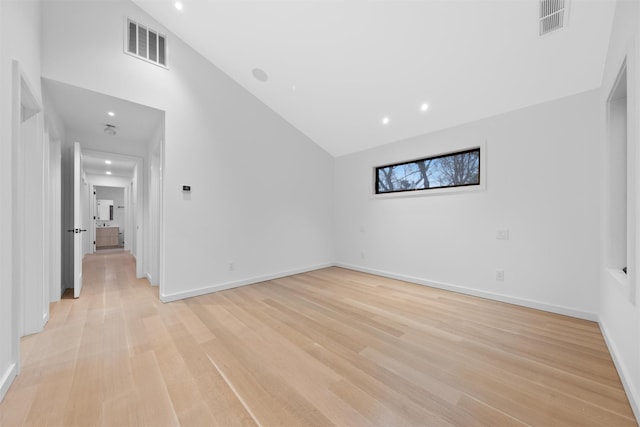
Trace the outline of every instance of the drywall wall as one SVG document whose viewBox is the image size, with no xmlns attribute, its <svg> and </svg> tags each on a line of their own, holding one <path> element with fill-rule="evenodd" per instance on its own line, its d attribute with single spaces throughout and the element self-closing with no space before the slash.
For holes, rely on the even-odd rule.
<svg viewBox="0 0 640 427">
<path fill-rule="evenodd" d="M 160 273 L 160 293 L 165 301 L 329 264 L 333 261 L 331 229 L 333 158 L 172 34 L 168 32 L 168 70 L 145 62 L 123 53 L 123 18 L 127 16 L 162 31 L 162 27 L 130 2 L 95 2 L 49 1 L 43 4 L 43 77 L 55 80 L 125 99 L 165 111 L 165 128 L 162 229 L 164 234 L 164 267 Z M 193 190 L 189 194 L 181 192 L 183 185 L 190 185 Z"/>
<path fill-rule="evenodd" d="M 13 323 L 12 290 L 12 238 L 0 239 L 0 400 L 2 400 L 8 388 L 16 374 L 16 366 L 14 358 L 15 344 L 12 334 Z M 12 97 L 8 96 L 11 90 L 11 68 L 10 57 L 6 53 L 5 19 L 4 2 L 0 2 L 0 95 L 0 124 L 0 199 L 5 200 L 11 200 L 12 177 L 11 172 L 11 119 Z M 4 202 L 0 207 L 0 233 L 5 236 L 11 236 L 11 226 L 12 214 L 10 205 Z"/>
<path fill-rule="evenodd" d="M 2 1 L 0 7 L 0 121 L 0 198 L 5 201 L 12 201 L 12 190 L 15 186 L 12 147 L 12 103 L 14 98 L 12 94 L 12 61 L 19 61 L 23 73 L 33 87 L 35 97 L 40 97 L 40 6 L 38 2 L 11 1 Z M 13 217 L 11 203 L 1 203 L 0 208 L 0 232 L 4 237 L 0 241 L 0 399 L 2 399 L 19 368 L 19 340 L 13 333 L 13 329 L 16 325 L 15 316 L 17 308 L 14 291 L 13 250 L 12 231 L 16 222 Z"/>
<path fill-rule="evenodd" d="M 49 155 L 50 174 L 48 183 L 50 212 L 46 226 L 49 230 L 50 234 L 49 246 L 50 260 L 49 270 L 50 280 L 50 285 L 49 298 L 50 302 L 60 301 L 62 294 L 61 250 L 62 246 L 62 210 L 61 179 L 62 175 L 61 168 L 61 155 L 60 140 L 50 134 L 49 144 L 50 148 Z"/>
<path fill-rule="evenodd" d="M 127 187 L 131 182 L 131 178 L 118 177 L 112 176 L 99 175 L 87 174 L 87 181 L 95 186 L 116 187 Z"/>
<path fill-rule="evenodd" d="M 48 150 L 45 146 L 45 139 L 42 112 L 21 122 L 20 130 L 18 162 L 14 162 L 14 179 L 18 178 L 18 183 L 15 189 L 22 203 L 16 203 L 23 211 L 15 217 L 21 219 L 14 224 L 14 242 L 20 241 L 21 249 L 14 250 L 13 256 L 23 259 L 19 263 L 22 274 L 18 282 L 21 289 L 21 307 L 23 311 L 22 336 L 40 332 L 48 319 L 49 307 L 49 275 L 45 273 L 50 255 L 46 242 L 45 220 L 48 209 L 45 202 L 47 196 L 44 184 L 47 179 L 48 164 L 45 168 L 45 158 L 48 162 Z M 22 211 L 14 209 L 14 213 Z"/>
<path fill-rule="evenodd" d="M 162 154 L 165 128 L 163 119 L 161 124 L 158 128 L 149 145 L 147 157 L 149 166 L 146 170 L 146 182 L 148 183 L 147 190 L 144 195 L 144 203 L 145 223 L 147 232 L 145 236 L 145 251 L 144 274 L 152 285 L 156 286 L 159 284 L 160 268 L 160 246 L 161 226 L 162 222 L 161 213 L 162 203 L 161 199 L 162 181 Z"/>
<path fill-rule="evenodd" d="M 82 147 L 83 151 L 94 151 L 115 153 L 138 157 L 144 157 L 146 154 L 146 148 L 144 144 L 139 141 L 133 140 L 129 140 L 118 135 L 114 137 L 103 134 L 97 136 L 94 134 L 84 132 L 73 129 L 66 129 L 66 142 L 71 145 L 75 142 L 80 142 Z M 99 123 L 95 125 L 101 128 L 103 124 Z"/>
<path fill-rule="evenodd" d="M 640 186 L 636 183 L 640 172 L 640 124 L 638 119 L 640 100 L 640 5 L 634 1 L 619 1 L 617 5 L 599 99 L 600 119 L 602 129 L 600 147 L 602 163 L 602 186 L 603 213 L 601 226 L 602 240 L 605 244 L 612 239 L 610 222 L 613 215 L 609 201 L 619 192 L 610 182 L 611 169 L 620 168 L 619 164 L 610 161 L 611 145 L 608 117 L 608 98 L 621 68 L 626 61 L 627 69 L 627 197 L 627 258 L 629 270 L 628 277 L 612 274 L 607 244 L 602 245 L 600 268 L 599 316 L 601 328 L 604 334 L 637 418 L 640 419 L 640 301 L 638 297 L 638 268 L 640 264 L 638 257 L 638 249 L 640 242 L 640 220 L 638 216 L 640 199 Z"/>
<path fill-rule="evenodd" d="M 50 289 L 49 296 L 51 302 L 59 301 L 63 292 L 61 264 L 62 240 L 62 197 L 61 188 L 62 172 L 61 168 L 62 158 L 61 144 L 65 139 L 65 128 L 61 119 L 53 107 L 45 85 L 42 85 L 43 104 L 45 113 L 45 128 L 48 134 L 49 142 L 49 179 L 48 186 L 50 213 L 46 227 L 49 229 L 50 235 L 49 245 L 50 261 L 49 269 L 50 281 Z"/>
<path fill-rule="evenodd" d="M 80 228 L 87 231 L 82 233 L 82 249 L 83 257 L 88 254 L 93 252 L 93 240 L 90 233 L 90 229 L 93 219 L 94 211 L 95 209 L 92 202 L 92 195 L 91 186 L 87 180 L 83 165 L 82 167 L 81 205 L 81 213 L 82 219 Z"/>
<path fill-rule="evenodd" d="M 473 294 L 593 319 L 597 310 L 599 198 L 597 181 L 599 176 L 598 147 L 599 122 L 598 91 L 592 91 L 374 149 L 335 159 L 335 228 L 336 256 L 339 264 L 352 268 L 398 277 Z M 486 190 L 457 193 L 388 198 L 373 197 L 373 167 L 476 146 L 484 143 L 486 147 Z M 497 240 L 497 230 L 509 229 L 509 240 Z M 496 269 L 504 270 L 504 282 L 496 281 Z"/>
</svg>

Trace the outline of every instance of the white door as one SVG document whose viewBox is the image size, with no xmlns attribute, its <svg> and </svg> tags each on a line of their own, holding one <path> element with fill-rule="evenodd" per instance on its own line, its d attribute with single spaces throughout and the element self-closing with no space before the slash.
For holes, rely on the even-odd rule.
<svg viewBox="0 0 640 427">
<path fill-rule="evenodd" d="M 83 240 L 86 230 L 82 228 L 83 223 L 82 216 L 82 178 L 81 151 L 80 144 L 76 142 L 74 145 L 74 230 L 74 298 L 79 298 L 82 286 L 82 270 L 83 248 Z"/>
</svg>

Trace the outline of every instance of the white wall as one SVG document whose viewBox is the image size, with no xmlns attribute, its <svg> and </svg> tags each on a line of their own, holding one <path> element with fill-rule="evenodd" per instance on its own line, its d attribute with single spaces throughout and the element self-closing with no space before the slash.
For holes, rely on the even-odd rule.
<svg viewBox="0 0 640 427">
<path fill-rule="evenodd" d="M 144 220 L 144 208 L 143 193 L 145 189 L 144 178 L 143 165 L 137 164 L 134 170 L 131 186 L 131 197 L 129 203 L 131 207 L 131 214 L 132 221 L 131 225 L 128 229 L 130 229 L 129 238 L 132 242 L 131 251 L 136 259 L 136 277 L 140 278 L 144 277 L 143 261 L 144 257 L 143 236 L 145 227 Z"/>
<path fill-rule="evenodd" d="M 45 127 L 47 131 L 49 146 L 49 178 L 46 184 L 50 209 L 46 227 L 49 232 L 49 251 L 50 255 L 49 266 L 50 289 L 49 298 L 51 302 L 60 300 L 62 292 L 61 277 L 62 226 L 61 165 L 61 141 L 65 140 L 65 131 L 63 123 L 50 103 L 50 98 L 43 86 L 43 100 L 45 116 Z"/>
<path fill-rule="evenodd" d="M 62 249 L 62 213 L 61 178 L 62 174 L 61 169 L 61 157 L 60 140 L 56 139 L 50 138 L 50 148 L 49 155 L 50 161 L 49 185 L 50 205 L 51 209 L 47 228 L 50 230 L 50 242 L 49 246 L 50 258 L 50 266 L 49 270 L 50 278 L 50 283 L 49 300 L 52 302 L 60 300 L 62 293 L 61 251 Z"/>
<path fill-rule="evenodd" d="M 152 285 L 158 285 L 160 273 L 160 242 L 161 226 L 162 222 L 161 215 L 162 204 L 161 200 L 162 182 L 162 155 L 164 136 L 164 120 L 158 129 L 149 146 L 147 157 L 148 161 L 148 165 L 146 177 L 147 189 L 144 193 L 144 201 L 145 223 L 147 227 L 147 233 L 145 233 L 145 251 L 144 274 Z"/>
<path fill-rule="evenodd" d="M 24 210 L 21 223 L 15 225 L 16 230 L 22 227 L 24 231 L 20 234 L 22 251 L 15 251 L 13 255 L 24 254 L 24 259 L 22 263 L 23 277 L 20 281 L 22 289 L 21 297 L 24 320 L 22 334 L 27 335 L 40 332 L 48 319 L 49 289 L 48 260 L 50 254 L 45 235 L 49 233 L 45 228 L 47 209 L 45 205 L 45 182 L 48 178 L 48 167 L 45 167 L 45 158 L 48 164 L 48 151 L 45 147 L 45 136 L 43 132 L 43 123 L 42 114 L 37 114 L 22 123 L 20 134 L 21 159 L 18 164 L 17 173 L 23 177 L 23 188 L 19 183 L 16 190 L 22 192 L 21 198 L 24 202 Z"/>
<path fill-rule="evenodd" d="M 0 7 L 0 121 L 0 198 L 5 201 L 12 200 L 13 179 L 14 171 L 12 149 L 12 60 L 18 60 L 25 75 L 33 87 L 36 97 L 40 97 L 40 5 L 36 2 L 14 1 L 2 1 Z M 10 203 L 3 203 L 0 208 L 0 232 L 4 237 L 0 242 L 0 399 L 4 395 L 19 367 L 19 340 L 11 333 L 15 324 L 14 317 L 18 308 L 14 303 L 13 283 L 15 278 L 13 273 L 12 232 L 15 222 L 12 213 Z"/>
<path fill-rule="evenodd" d="M 16 342 L 15 344 L 12 334 L 13 323 L 12 290 L 12 263 L 11 248 L 12 242 L 11 238 L 0 239 L 0 401 L 4 396 L 16 373 L 16 366 L 14 356 Z M 11 101 L 11 68 L 10 57 L 5 55 L 6 47 L 5 25 L 6 15 L 4 2 L 0 2 L 0 113 L 0 199 L 5 200 L 11 200 L 12 195 L 11 190 L 12 185 L 11 166 Z M 12 216 L 11 207 L 4 203 L 0 207 L 0 233 L 5 236 L 12 236 L 11 224 Z"/>
<path fill-rule="evenodd" d="M 168 300 L 332 263 L 331 219 L 333 160 L 329 155 L 174 36 L 169 34 L 169 70 L 151 65 L 123 53 L 123 15 L 165 31 L 132 3 L 51 1 L 43 3 L 43 73 L 45 77 L 154 107 L 166 111 L 163 230 L 165 234 L 164 277 L 160 278 L 162 299 Z M 181 192 L 182 184 L 193 186 L 190 196 Z M 228 261 L 234 261 L 235 271 L 228 271 Z"/>
<path fill-rule="evenodd" d="M 105 134 L 96 134 L 79 131 L 75 129 L 66 129 L 67 141 L 73 142 L 77 141 L 81 143 L 83 151 L 95 151 L 121 154 L 138 157 L 144 157 L 147 153 L 145 145 L 139 141 L 126 139 L 118 135 L 112 137 Z M 98 124 L 101 129 L 102 124 Z M 105 150 L 106 146 L 109 149 Z"/>
<path fill-rule="evenodd" d="M 93 222 L 92 214 L 93 216 L 92 202 L 91 185 L 89 184 L 83 169 L 82 173 L 81 194 L 81 223 L 80 228 L 86 231 L 81 234 L 82 239 L 82 251 L 83 257 L 88 254 L 93 252 L 93 242 L 91 234 L 89 230 Z"/>
<path fill-rule="evenodd" d="M 638 216 L 640 199 L 640 187 L 637 183 L 640 169 L 640 147 L 639 118 L 640 86 L 639 82 L 640 64 L 640 5 L 634 1 L 618 1 L 599 101 L 601 126 L 603 130 L 601 137 L 601 158 L 604 166 L 602 176 L 604 202 L 611 200 L 612 194 L 607 180 L 610 175 L 610 168 L 615 166 L 607 163 L 610 142 L 607 130 L 607 100 L 623 62 L 627 61 L 627 107 L 628 111 L 627 138 L 629 153 L 627 164 L 628 182 L 627 214 L 630 220 L 627 225 L 627 249 L 629 264 L 629 274 L 627 280 L 619 280 L 608 271 L 610 255 L 606 253 L 606 245 L 602 247 L 600 275 L 599 310 L 601 328 L 604 334 L 637 418 L 640 418 L 640 304 L 638 298 L 638 269 L 640 265 L 638 249 L 640 242 L 640 220 Z M 602 241 L 608 241 L 611 228 L 607 222 L 611 215 L 608 209 L 608 203 L 604 203 L 601 227 Z"/>
<path fill-rule="evenodd" d="M 599 126 L 598 91 L 593 91 L 396 143 L 336 159 L 335 188 L 335 235 L 337 261 L 341 265 L 520 304 L 593 319 L 597 310 L 599 240 L 598 185 L 599 174 L 598 143 Z M 486 141 L 486 190 L 481 191 L 396 198 L 373 198 L 373 167 L 475 146 Z M 498 229 L 508 229 L 510 237 L 507 241 L 495 239 Z M 504 269 L 505 282 L 496 281 L 496 269 Z"/>
<path fill-rule="evenodd" d="M 112 176 L 98 175 L 87 174 L 87 179 L 89 183 L 95 186 L 116 187 L 125 187 L 129 185 L 131 180 L 130 178 L 116 177 Z"/>
</svg>

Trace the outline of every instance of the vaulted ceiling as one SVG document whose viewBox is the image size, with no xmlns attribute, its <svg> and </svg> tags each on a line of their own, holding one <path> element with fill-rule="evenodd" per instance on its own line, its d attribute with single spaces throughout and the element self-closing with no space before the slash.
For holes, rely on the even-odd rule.
<svg viewBox="0 0 640 427">
<path fill-rule="evenodd" d="M 600 87 L 615 8 L 614 0 L 573 0 L 570 4 L 567 27 L 544 36 L 539 36 L 539 0 L 422 0 L 410 1 L 378 0 L 275 1 L 263 0 L 182 0 L 182 11 L 176 9 L 174 0 L 133 0 L 139 6 L 297 128 L 333 155 L 339 156 Z M 425 112 L 420 107 L 425 103 L 429 106 Z"/>
</svg>

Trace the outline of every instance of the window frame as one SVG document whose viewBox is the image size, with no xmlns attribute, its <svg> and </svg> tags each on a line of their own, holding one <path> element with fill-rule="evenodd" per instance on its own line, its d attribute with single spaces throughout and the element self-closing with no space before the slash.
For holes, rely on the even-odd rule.
<svg viewBox="0 0 640 427">
<path fill-rule="evenodd" d="M 388 163 L 381 165 L 373 165 L 371 168 L 372 174 L 371 197 L 377 199 L 389 198 L 418 197 L 455 193 L 470 192 L 474 192 L 486 190 L 486 160 L 487 154 L 486 141 L 478 144 L 470 146 L 465 146 L 452 150 L 442 151 L 408 160 Z M 378 193 L 378 170 L 386 167 L 402 165 L 413 163 L 425 160 L 441 158 L 474 151 L 479 151 L 479 184 L 467 184 L 452 186 L 421 189 L 400 190 L 391 192 Z"/>
</svg>

